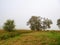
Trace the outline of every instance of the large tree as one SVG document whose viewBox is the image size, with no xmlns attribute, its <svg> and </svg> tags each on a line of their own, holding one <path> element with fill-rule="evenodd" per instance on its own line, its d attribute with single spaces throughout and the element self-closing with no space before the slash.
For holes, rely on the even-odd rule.
<svg viewBox="0 0 60 45">
<path fill-rule="evenodd" d="M 47 18 L 48 19 L 37 16 L 32 16 L 29 20 L 27 24 L 30 25 L 31 30 L 37 30 L 46 29 L 51 27 L 50 24 L 51 26 L 52 22 L 51 20 Z M 42 20 L 43 18 L 43 22 Z"/>
<path fill-rule="evenodd" d="M 41 17 L 37 16 L 32 16 L 29 20 L 27 24 L 30 25 L 31 30 L 40 30 L 41 24 Z"/>
<path fill-rule="evenodd" d="M 14 20 L 7 20 L 4 24 L 3 29 L 4 27 L 4 30 L 11 32 L 13 30 L 14 30 L 15 27 Z"/>
<path fill-rule="evenodd" d="M 60 19 L 57 19 L 57 25 L 60 29 Z"/>
</svg>

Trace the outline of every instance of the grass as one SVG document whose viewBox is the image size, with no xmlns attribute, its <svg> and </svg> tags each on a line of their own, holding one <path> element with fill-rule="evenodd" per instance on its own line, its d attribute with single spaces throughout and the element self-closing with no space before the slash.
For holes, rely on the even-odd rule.
<svg viewBox="0 0 60 45">
<path fill-rule="evenodd" d="M 15 32 L 21 33 L 19 35 L 12 38 L 9 38 L 5 40 L 1 40 L 0 43 L 0 45 L 60 45 L 60 31 L 35 31 L 23 30 L 18 30 Z M 7 32 L 1 31 L 0 30 L 1 33 L 0 34 L 6 33 Z"/>
</svg>

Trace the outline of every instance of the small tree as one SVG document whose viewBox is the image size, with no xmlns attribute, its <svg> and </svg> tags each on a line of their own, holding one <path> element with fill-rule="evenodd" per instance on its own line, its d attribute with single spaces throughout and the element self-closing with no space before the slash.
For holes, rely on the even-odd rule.
<svg viewBox="0 0 60 45">
<path fill-rule="evenodd" d="M 4 24 L 3 29 L 10 32 L 13 30 L 14 30 L 15 27 L 14 20 L 7 20 Z"/>
<path fill-rule="evenodd" d="M 58 19 L 57 21 L 57 25 L 60 29 L 60 19 Z"/>
</svg>

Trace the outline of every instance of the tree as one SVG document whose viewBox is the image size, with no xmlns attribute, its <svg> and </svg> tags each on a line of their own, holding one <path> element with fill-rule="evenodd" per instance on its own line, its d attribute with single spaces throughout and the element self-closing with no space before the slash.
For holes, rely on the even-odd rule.
<svg viewBox="0 0 60 45">
<path fill-rule="evenodd" d="M 29 20 L 27 24 L 30 25 L 31 30 L 38 30 L 38 31 L 42 29 L 44 29 L 44 30 L 51 27 L 50 25 L 52 24 L 52 20 L 51 20 L 47 18 L 48 19 L 37 16 L 32 16 Z M 42 20 L 43 18 L 43 22 Z"/>
<path fill-rule="evenodd" d="M 43 29 L 51 28 L 50 24 L 51 25 L 52 24 L 52 20 L 51 20 L 47 18 L 48 19 L 44 18 L 43 23 Z"/>
<path fill-rule="evenodd" d="M 4 24 L 3 29 L 10 32 L 13 30 L 14 30 L 15 27 L 14 20 L 7 20 Z"/>
<path fill-rule="evenodd" d="M 60 29 L 60 19 L 57 19 L 57 25 Z"/>
<path fill-rule="evenodd" d="M 41 25 L 40 21 L 41 23 L 41 17 L 37 16 L 39 17 L 35 16 L 32 16 L 29 20 L 27 24 L 30 25 L 31 30 L 40 30 Z"/>
</svg>

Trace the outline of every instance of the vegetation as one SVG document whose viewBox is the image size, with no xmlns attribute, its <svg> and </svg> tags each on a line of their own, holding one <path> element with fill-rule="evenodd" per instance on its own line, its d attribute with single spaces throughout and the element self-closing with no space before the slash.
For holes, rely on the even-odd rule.
<svg viewBox="0 0 60 45">
<path fill-rule="evenodd" d="M 60 19 L 58 19 L 57 21 L 57 25 L 60 29 Z"/>
<path fill-rule="evenodd" d="M 0 40 L 6 40 L 6 39 L 14 37 L 19 35 L 20 34 L 16 32 L 12 32 L 8 33 L 9 32 L 5 33 L 4 32 L 1 36 L 0 34 Z"/>
<path fill-rule="evenodd" d="M 11 32 L 13 30 L 14 30 L 15 27 L 14 20 L 7 20 L 4 24 L 3 29 L 4 27 L 4 30 Z"/>
<path fill-rule="evenodd" d="M 46 29 L 51 27 L 50 25 L 53 24 L 52 20 L 48 19 L 48 18 L 43 18 L 38 16 L 33 16 L 29 19 L 29 21 L 27 22 L 27 25 L 30 25 L 31 30 L 14 30 L 15 27 L 14 20 L 8 20 L 4 24 L 3 28 L 4 30 L 0 30 L 0 45 L 60 45 L 60 31 L 54 31 L 53 29 L 51 32 L 50 30 L 45 30 Z M 60 29 L 60 19 L 57 20 L 57 24 Z M 44 30 L 42 31 L 42 29 Z M 33 32 L 32 30 L 34 30 Z M 37 31 L 35 31 L 36 29 Z M 41 31 L 39 31 L 40 29 Z M 14 30 L 14 31 L 13 30 Z"/>
<path fill-rule="evenodd" d="M 7 31 L 0 30 L 0 40 L 5 40 L 13 37 L 18 36 L 23 33 L 28 33 L 32 31 L 27 31 L 29 30 L 25 31 L 20 30 L 19 32 L 19 30 L 11 32 L 7 32 Z"/>
<path fill-rule="evenodd" d="M 41 17 L 33 16 L 32 16 L 28 22 L 28 26 L 30 23 L 30 25 L 31 30 L 40 30 L 41 22 L 40 24 L 41 20 L 42 19 L 38 19 Z"/>
<path fill-rule="evenodd" d="M 47 18 L 48 19 L 44 18 L 37 16 L 39 17 L 36 16 L 32 16 L 27 23 L 27 25 L 30 25 L 31 30 L 38 30 L 38 31 L 42 29 L 46 29 L 52 27 L 50 25 L 52 24 L 52 20 L 51 20 Z M 42 22 L 42 20 L 43 20 L 43 21 Z"/>
<path fill-rule="evenodd" d="M 49 25 L 53 24 L 52 21 L 53 20 L 51 20 L 47 18 L 48 19 L 44 18 L 43 23 L 42 21 L 43 25 L 42 28 L 45 29 L 52 27 Z"/>
<path fill-rule="evenodd" d="M 16 32 L 20 32 L 21 34 L 17 36 L 16 36 L 13 38 L 11 37 L 9 39 L 6 39 L 6 40 L 0 40 L 0 45 L 60 45 L 60 31 L 29 31 L 29 30 L 28 31 L 27 30 L 24 31 L 24 30 L 16 30 Z M 8 34 L 5 32 L 5 35 Z M 3 32 L 2 32 L 3 35 Z M 1 32 L 1 31 L 0 31 Z M 10 32 L 9 32 L 10 33 Z M 1 33 L 0 34 L 1 34 Z M 14 34 L 14 33 L 13 33 Z"/>
</svg>

